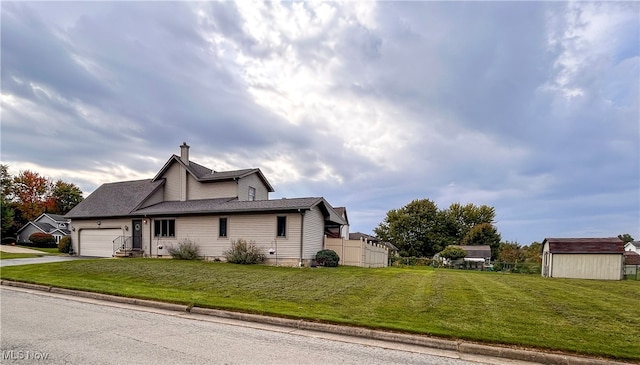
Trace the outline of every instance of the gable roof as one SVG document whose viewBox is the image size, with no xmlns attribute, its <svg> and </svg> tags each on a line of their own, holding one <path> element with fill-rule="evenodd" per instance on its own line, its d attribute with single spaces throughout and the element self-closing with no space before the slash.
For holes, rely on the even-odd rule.
<svg viewBox="0 0 640 365">
<path fill-rule="evenodd" d="M 140 206 L 164 181 L 139 180 L 119 183 L 104 184 L 66 215 L 69 218 L 94 218 L 128 216 L 145 216 L 149 215 L 168 216 L 207 214 L 221 214 L 263 212 L 288 212 L 302 210 L 309 210 L 317 205 L 324 214 L 326 220 L 340 224 L 347 224 L 325 199 L 321 197 L 244 201 L 239 201 L 236 197 L 179 201 L 165 201 L 149 206 L 140 208 Z"/>
<path fill-rule="evenodd" d="M 454 245 L 462 249 L 466 252 L 466 258 L 491 258 L 491 250 L 489 245 Z"/>
<path fill-rule="evenodd" d="M 622 254 L 624 251 L 624 243 L 618 237 L 612 237 L 608 238 L 546 238 L 543 242 L 543 249 L 548 242 L 549 252 L 554 253 L 571 253 L 575 254 L 582 253 L 617 254 Z"/>
<path fill-rule="evenodd" d="M 190 160 L 188 165 L 184 163 L 180 157 L 174 154 L 169 159 L 152 180 L 153 181 L 159 180 L 170 167 L 174 163 L 178 163 L 184 167 L 187 171 L 190 174 L 199 182 L 230 181 L 240 179 L 255 173 L 267 188 L 270 193 L 275 191 L 259 168 L 244 169 L 229 171 L 216 171 L 194 162 Z"/>
<path fill-rule="evenodd" d="M 349 224 L 349 222 L 346 209 L 345 207 L 334 207 L 334 209 L 339 215 L 343 217 L 346 222 L 346 224 Z"/>
<path fill-rule="evenodd" d="M 109 217 L 128 216 L 136 209 L 157 189 L 164 184 L 164 180 L 152 181 L 148 179 L 144 180 L 129 181 L 103 184 L 95 191 L 64 216 L 67 218 L 88 218 Z"/>
<path fill-rule="evenodd" d="M 46 216 L 47 216 L 54 221 L 61 223 L 66 223 L 69 221 L 62 215 L 55 214 L 49 213 L 44 213 L 34 220 L 36 221 L 40 220 L 41 217 Z"/>
<path fill-rule="evenodd" d="M 18 234 L 30 226 L 33 226 L 43 233 L 47 233 L 52 234 L 57 231 L 65 235 L 69 235 L 70 233 L 69 229 L 64 229 L 58 228 L 50 224 L 45 222 L 29 221 L 17 231 Z"/>
</svg>

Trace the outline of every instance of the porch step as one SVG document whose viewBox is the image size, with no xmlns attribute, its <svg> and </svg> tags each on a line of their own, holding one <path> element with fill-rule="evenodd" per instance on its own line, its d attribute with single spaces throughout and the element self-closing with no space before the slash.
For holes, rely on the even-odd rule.
<svg viewBox="0 0 640 365">
<path fill-rule="evenodd" d="M 119 249 L 114 253 L 113 257 L 121 258 L 130 257 L 143 257 L 145 251 L 141 250 L 131 250 Z"/>
</svg>

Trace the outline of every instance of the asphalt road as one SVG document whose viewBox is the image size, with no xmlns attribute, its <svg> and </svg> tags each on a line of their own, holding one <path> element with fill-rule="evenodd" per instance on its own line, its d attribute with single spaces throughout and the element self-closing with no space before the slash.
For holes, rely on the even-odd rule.
<svg viewBox="0 0 640 365">
<path fill-rule="evenodd" d="M 20 289 L 1 287 L 0 292 L 0 363 L 39 364 L 305 364 L 413 364 L 474 365 L 480 363 L 503 364 L 527 364 L 523 362 L 469 355 L 467 360 L 459 359 L 460 354 L 414 346 L 244 322 L 199 315 L 132 306 Z"/>
</svg>

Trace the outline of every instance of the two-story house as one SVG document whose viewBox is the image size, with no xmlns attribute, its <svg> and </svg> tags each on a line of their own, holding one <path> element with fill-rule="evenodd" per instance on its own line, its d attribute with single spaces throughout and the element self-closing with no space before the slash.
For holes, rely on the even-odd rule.
<svg viewBox="0 0 640 365">
<path fill-rule="evenodd" d="M 173 155 L 152 179 L 103 184 L 66 215 L 72 222 L 72 246 L 77 254 L 84 256 L 110 257 L 123 250 L 147 257 L 169 256 L 168 249 L 187 239 L 196 243 L 202 256 L 211 259 L 222 258 L 234 240 L 242 239 L 254 242 L 270 261 L 283 265 L 308 265 L 323 247 L 325 234 L 339 232 L 346 225 L 345 214 L 339 214 L 323 197 L 314 197 L 283 199 L 269 199 L 269 193 L 275 190 L 258 168 L 229 171 L 215 171 L 189 160 L 189 145 L 185 143 L 180 146 L 180 156 Z"/>
<path fill-rule="evenodd" d="M 34 220 L 29 222 L 19 229 L 16 237 L 18 242 L 29 242 L 30 235 L 38 232 L 50 234 L 54 237 L 57 243 L 63 237 L 68 236 L 70 232 L 69 228 L 70 220 L 60 215 L 48 213 L 43 213 Z"/>
</svg>

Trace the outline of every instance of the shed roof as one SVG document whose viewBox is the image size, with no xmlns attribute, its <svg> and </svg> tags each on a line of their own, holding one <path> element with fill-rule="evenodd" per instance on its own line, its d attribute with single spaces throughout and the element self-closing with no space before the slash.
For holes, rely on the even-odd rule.
<svg viewBox="0 0 640 365">
<path fill-rule="evenodd" d="M 608 238 L 546 238 L 543 242 L 543 248 L 548 242 L 549 246 L 549 252 L 554 253 L 559 253 L 582 254 L 586 253 L 603 254 L 622 254 L 624 251 L 624 243 L 618 237 L 612 237 Z"/>
<path fill-rule="evenodd" d="M 463 249 L 466 253 L 466 258 L 483 258 L 483 259 L 491 257 L 491 250 L 489 245 L 454 245 Z"/>
</svg>

